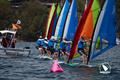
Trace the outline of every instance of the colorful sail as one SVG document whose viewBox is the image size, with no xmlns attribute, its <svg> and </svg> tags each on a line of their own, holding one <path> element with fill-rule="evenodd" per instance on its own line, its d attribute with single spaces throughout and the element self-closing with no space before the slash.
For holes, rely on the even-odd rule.
<svg viewBox="0 0 120 80">
<path fill-rule="evenodd" d="M 65 26 L 63 35 L 63 39 L 66 39 L 70 41 L 73 40 L 77 27 L 78 23 L 78 19 L 77 10 L 77 5 L 76 0 L 73 0 L 68 14 Z"/>
<path fill-rule="evenodd" d="M 66 0 L 62 10 L 59 18 L 56 26 L 55 37 L 59 38 L 57 37 L 61 38 L 63 33 L 63 31 L 65 24 L 68 13 L 70 5 L 69 1 L 67 0 Z"/>
<path fill-rule="evenodd" d="M 54 25 L 52 31 L 52 36 L 54 36 L 55 32 L 58 19 L 61 11 L 61 7 L 60 4 L 58 4 L 57 9 L 56 17 L 54 21 Z"/>
<path fill-rule="evenodd" d="M 115 47 L 116 41 L 116 30 L 115 17 L 116 13 L 115 15 L 115 9 L 116 11 L 115 6 L 115 0 L 105 0 L 105 2 L 103 8 L 101 12 L 98 20 L 97 23 L 96 27 L 94 31 L 93 37 L 91 43 L 91 45 L 88 57 L 88 63 L 89 61 L 89 60 L 94 58 L 103 53 L 107 50 L 113 47 L 114 45 Z M 97 39 L 100 38 L 100 47 L 98 50 L 96 47 Z"/>
<path fill-rule="evenodd" d="M 86 54 L 88 54 L 87 50 L 89 49 L 90 40 L 92 39 L 93 29 L 94 31 L 95 25 L 95 24 L 99 15 L 100 9 L 100 7 L 99 0 L 94 0 L 94 2 L 93 2 L 91 10 L 90 10 L 86 20 L 85 23 L 84 27 L 80 36 L 81 38 L 81 36 L 84 37 L 85 41 L 86 41 L 85 50 L 86 50 Z M 78 55 L 79 54 L 75 54 L 74 56 Z"/>
<path fill-rule="evenodd" d="M 51 37 L 52 31 L 52 29 L 54 25 L 54 21 L 56 16 L 56 12 L 58 4 L 56 4 L 56 6 L 55 10 L 53 14 L 53 16 L 51 20 L 51 22 L 49 28 L 47 37 L 48 41 Z"/>
<path fill-rule="evenodd" d="M 91 40 L 94 27 L 98 17 L 100 10 L 99 1 L 98 0 L 94 0 L 92 7 L 89 13 L 85 22 L 85 24 L 81 34 L 80 37 L 82 36 L 86 39 L 84 40 Z"/>
<path fill-rule="evenodd" d="M 49 40 L 51 38 L 52 34 L 55 30 L 57 22 L 57 20 L 59 16 L 61 9 L 60 4 L 56 4 L 56 7 L 53 15 L 49 29 L 47 37 Z"/>
<path fill-rule="evenodd" d="M 75 35 L 72 46 L 70 53 L 70 55 L 68 61 L 69 63 L 69 60 L 73 58 L 73 57 L 76 52 L 77 47 L 79 39 L 80 39 L 80 36 L 84 27 L 84 25 L 88 15 L 93 3 L 93 0 L 90 0 L 90 1 L 87 8 L 85 10 L 80 21 L 76 32 Z"/>
<path fill-rule="evenodd" d="M 47 37 L 49 29 L 52 19 L 52 18 L 54 14 L 55 8 L 55 4 L 53 2 L 53 6 L 52 4 L 50 11 L 48 18 L 47 24 L 46 28 L 45 37 Z"/>
</svg>

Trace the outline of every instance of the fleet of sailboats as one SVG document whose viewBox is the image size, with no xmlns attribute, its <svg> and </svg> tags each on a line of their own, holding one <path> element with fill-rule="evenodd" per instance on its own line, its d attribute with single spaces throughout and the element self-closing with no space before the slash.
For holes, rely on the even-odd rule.
<svg viewBox="0 0 120 80">
<path fill-rule="evenodd" d="M 115 0 L 101 0 L 103 1 L 97 0 L 91 0 L 87 1 L 86 7 L 83 13 L 81 18 L 80 18 L 78 22 L 78 18 L 77 5 L 76 0 L 70 0 L 72 1 L 66 0 L 65 1 L 65 2 L 60 12 L 60 8 L 58 9 L 59 4 L 53 4 L 53 9 L 51 9 L 51 11 L 49 15 L 51 15 L 51 17 L 49 17 L 47 26 L 46 31 L 46 38 L 47 36 L 49 40 L 51 37 L 52 36 L 56 37 L 56 39 L 61 39 L 61 40 L 65 39 L 69 41 L 72 41 L 71 48 L 70 46 L 70 51 L 69 55 L 68 62 L 73 59 L 74 55 L 77 54 L 78 43 L 82 36 L 83 37 L 84 37 L 86 41 L 88 41 L 89 45 L 88 43 L 87 59 L 87 63 L 91 60 L 98 56 L 99 55 L 103 53 L 107 50 L 115 46 L 116 44 L 116 25 L 115 23 L 116 19 L 116 15 L 115 10 L 116 12 L 115 5 Z M 57 15 L 57 11 L 59 11 L 58 13 Z"/>
</svg>

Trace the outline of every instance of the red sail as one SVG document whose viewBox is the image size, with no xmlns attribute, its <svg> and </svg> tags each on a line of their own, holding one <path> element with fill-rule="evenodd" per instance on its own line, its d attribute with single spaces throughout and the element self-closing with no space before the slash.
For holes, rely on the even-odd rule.
<svg viewBox="0 0 120 80">
<path fill-rule="evenodd" d="M 70 59 L 71 60 L 76 52 L 77 47 L 79 39 L 80 39 L 80 35 L 82 34 L 82 31 L 84 27 L 85 23 L 86 20 L 88 15 L 93 3 L 93 0 L 90 0 L 90 1 L 82 16 L 82 17 L 78 25 L 77 31 L 76 31 L 75 35 L 72 46 L 70 53 L 70 55 L 68 61 L 68 63 Z"/>
</svg>

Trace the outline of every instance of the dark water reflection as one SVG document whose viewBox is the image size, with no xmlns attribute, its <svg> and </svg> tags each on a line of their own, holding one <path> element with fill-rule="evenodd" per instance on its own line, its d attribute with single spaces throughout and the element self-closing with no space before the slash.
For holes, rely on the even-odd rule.
<svg viewBox="0 0 120 80">
<path fill-rule="evenodd" d="M 91 63 L 99 65 L 99 63 L 106 61 L 110 61 L 110 63 L 112 67 L 112 73 L 110 74 L 100 74 L 99 72 L 99 68 L 98 66 L 92 67 L 83 67 L 77 66 L 73 67 L 63 64 L 61 64 L 61 65 L 64 70 L 64 72 L 62 73 L 51 73 L 50 70 L 52 63 L 52 61 L 47 60 L 43 60 L 39 59 L 38 55 L 38 51 L 35 48 L 35 43 L 21 42 L 20 41 L 17 45 L 17 47 L 23 47 L 30 46 L 30 47 L 32 50 L 32 52 L 29 57 L 24 56 L 22 57 L 13 57 L 15 58 L 7 57 L 0 57 L 0 80 L 120 80 L 120 54 L 115 54 L 118 56 L 113 56 L 113 54 L 111 54 L 112 56 L 112 58 L 107 58 L 105 59 L 104 57 L 97 59 Z M 113 52 L 114 54 L 114 50 L 113 48 Z M 119 49 L 120 49 L 120 47 L 118 48 Z M 116 48 L 117 50 L 117 47 Z M 106 60 L 103 60 L 104 59 Z"/>
</svg>

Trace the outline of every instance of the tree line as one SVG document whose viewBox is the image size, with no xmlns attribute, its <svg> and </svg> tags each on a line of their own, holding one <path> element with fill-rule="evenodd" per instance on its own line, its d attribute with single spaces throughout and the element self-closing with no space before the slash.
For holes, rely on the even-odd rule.
<svg viewBox="0 0 120 80">
<path fill-rule="evenodd" d="M 12 23 L 16 23 L 16 22 L 18 19 L 22 21 L 21 22 L 22 29 L 18 31 L 17 37 L 22 40 L 29 41 L 34 41 L 38 38 L 36 38 L 36 33 L 38 32 L 42 33 L 41 34 L 45 32 L 45 28 L 47 21 L 48 16 L 50 8 L 50 7 L 45 5 L 41 5 L 39 0 L 23 0 L 25 1 L 21 4 L 15 7 L 14 8 L 12 4 L 11 6 L 11 3 L 7 0 L 0 0 L 0 30 L 2 30 L 6 28 L 10 28 L 12 27 Z M 119 16 L 120 10 L 120 2 L 119 0 L 115 0 L 118 2 L 116 2 L 117 8 L 117 24 L 118 28 L 117 26 L 118 33 L 120 36 L 120 14 Z M 79 12 L 83 12 L 84 8 L 85 0 L 76 0 L 78 1 L 77 4 L 79 5 L 78 8 L 78 14 L 82 14 Z M 55 2 L 58 0 L 52 0 Z M 43 2 L 44 2 L 44 0 L 40 0 Z"/>
</svg>

